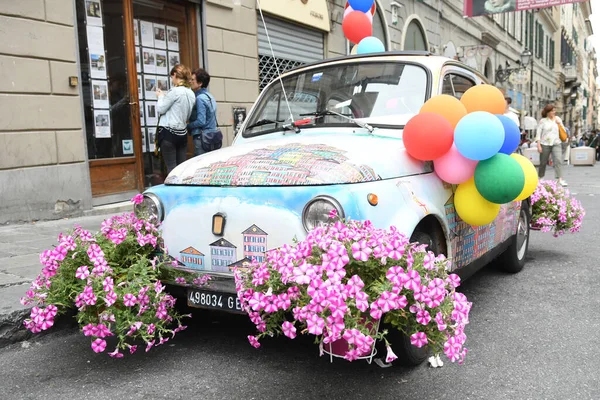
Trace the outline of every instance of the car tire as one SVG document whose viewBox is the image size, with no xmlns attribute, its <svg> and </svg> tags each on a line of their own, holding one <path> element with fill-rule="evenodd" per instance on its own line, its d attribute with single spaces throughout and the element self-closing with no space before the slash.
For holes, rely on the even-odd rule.
<svg viewBox="0 0 600 400">
<path fill-rule="evenodd" d="M 382 323 L 382 329 L 388 329 L 387 337 L 392 346 L 393 350 L 398 357 L 397 361 L 394 361 L 394 365 L 399 365 L 407 367 L 414 367 L 422 364 L 429 356 L 430 352 L 428 346 L 419 348 L 411 344 L 410 337 L 402 332 L 399 331 L 389 324 Z M 435 244 L 432 235 L 417 228 L 413 233 L 410 239 L 411 243 L 417 242 L 428 245 L 427 249 L 439 255 L 439 250 Z M 382 351 L 386 350 L 383 345 L 380 346 Z"/>
<path fill-rule="evenodd" d="M 511 273 L 518 273 L 524 268 L 528 249 L 530 234 L 530 225 L 531 217 L 528 201 L 523 201 L 521 205 L 521 209 L 519 213 L 519 218 L 517 228 L 517 233 L 513 237 L 509 246 L 497 259 L 495 263 L 497 267 L 506 272 Z"/>
</svg>

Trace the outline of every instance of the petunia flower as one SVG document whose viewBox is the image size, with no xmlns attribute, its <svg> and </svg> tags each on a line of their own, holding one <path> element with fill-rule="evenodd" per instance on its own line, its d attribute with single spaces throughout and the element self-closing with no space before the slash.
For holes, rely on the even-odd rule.
<svg viewBox="0 0 600 400">
<path fill-rule="evenodd" d="M 126 307 L 133 307 L 137 303 L 137 299 L 135 295 L 128 293 L 124 295 L 123 302 Z"/>
<path fill-rule="evenodd" d="M 76 278 L 83 280 L 87 279 L 87 278 L 90 274 L 88 267 L 89 266 L 79 266 L 81 267 L 77 268 L 75 275 Z"/>
<path fill-rule="evenodd" d="M 392 362 L 398 358 L 392 350 L 391 346 L 387 345 L 386 347 L 387 351 L 386 360 L 385 358 L 386 363 L 390 363 Z"/>
<path fill-rule="evenodd" d="M 260 346 L 260 344 L 257 338 L 257 337 L 249 335 L 247 337 L 250 344 L 254 347 L 258 349 Z"/>
<path fill-rule="evenodd" d="M 291 339 L 294 339 L 296 336 L 296 329 L 292 322 L 286 321 L 282 324 L 282 329 L 284 334 Z"/>
<path fill-rule="evenodd" d="M 92 349 L 95 353 L 99 353 L 103 352 L 106 348 L 106 341 L 102 339 L 97 339 L 93 341 L 91 345 Z"/>
<path fill-rule="evenodd" d="M 423 347 L 423 346 L 427 345 L 427 337 L 425 333 L 423 332 L 418 332 L 416 333 L 415 333 L 410 336 L 411 344 L 419 348 Z"/>
</svg>

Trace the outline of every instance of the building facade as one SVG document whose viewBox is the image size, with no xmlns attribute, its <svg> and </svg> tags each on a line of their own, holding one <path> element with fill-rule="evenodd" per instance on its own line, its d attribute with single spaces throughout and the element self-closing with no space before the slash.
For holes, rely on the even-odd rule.
<svg viewBox="0 0 600 400">
<path fill-rule="evenodd" d="M 168 70 L 177 61 L 194 68 L 205 67 L 212 77 L 209 89 L 218 102 L 218 122 L 225 135 L 224 146 L 230 145 L 240 121 L 263 88 L 280 73 L 303 64 L 352 53 L 352 45 L 345 39 L 342 29 L 346 0 L 260 0 L 260 10 L 256 0 L 32 0 L 0 2 L 0 66 L 0 203 L 0 223 L 77 216 L 94 206 L 126 200 L 145 188 L 164 182 L 165 170 L 153 152 L 157 123 L 155 89 L 169 89 Z M 523 115 L 539 119 L 539 112 L 548 102 L 555 102 L 571 130 L 581 133 L 597 125 L 596 59 L 587 38 L 592 32 L 588 19 L 591 12 L 589 3 L 576 3 L 555 8 L 464 18 L 462 0 L 376 0 L 372 10 L 373 34 L 381 39 L 388 51 L 425 50 L 461 61 L 481 71 L 489 80 L 513 99 L 513 107 Z M 531 50 L 533 62 L 528 65 L 520 65 L 523 51 Z M 206 179 L 227 179 L 232 172 L 224 170 Z M 254 183 L 262 180 L 261 176 L 248 176 Z"/>
</svg>

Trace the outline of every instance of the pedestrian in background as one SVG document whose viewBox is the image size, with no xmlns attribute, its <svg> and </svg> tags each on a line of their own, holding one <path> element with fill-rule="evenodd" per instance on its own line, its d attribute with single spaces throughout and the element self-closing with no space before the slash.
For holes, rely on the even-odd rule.
<svg viewBox="0 0 600 400">
<path fill-rule="evenodd" d="M 157 143 L 160 149 L 167 168 L 167 174 L 171 172 L 175 167 L 186 160 L 187 144 L 187 131 L 186 126 L 187 122 L 190 117 L 195 100 L 194 94 L 190 88 L 191 73 L 189 68 L 181 64 L 177 64 L 171 69 L 170 73 L 172 85 L 170 90 L 166 93 L 159 89 L 156 92 L 158 100 L 157 105 L 157 109 L 159 116 L 159 120 L 157 132 Z"/>
<path fill-rule="evenodd" d="M 195 105 L 188 125 L 188 129 L 193 138 L 194 148 L 194 155 L 196 156 L 221 148 L 222 144 L 222 134 L 220 130 L 217 126 L 217 106 L 216 101 L 212 95 L 208 92 L 208 88 L 210 81 L 210 76 L 203 68 L 199 68 L 192 71 L 191 86 L 195 94 Z"/>
<path fill-rule="evenodd" d="M 514 109 L 511 108 L 512 100 L 509 96 L 505 97 L 505 109 L 504 116 L 505 116 L 509 118 L 516 123 L 517 127 L 520 127 L 520 122 L 519 117 L 517 113 Z"/>
<path fill-rule="evenodd" d="M 555 176 L 561 186 L 567 186 L 566 182 L 562 177 L 563 152 L 562 145 L 559 134 L 559 124 L 564 127 L 560 118 L 556 115 L 556 111 L 553 104 L 548 104 L 542 111 L 542 118 L 538 124 L 535 140 L 540 157 L 540 161 L 538 169 L 539 178 L 544 178 L 546 168 L 551 153 L 552 154 Z"/>
</svg>

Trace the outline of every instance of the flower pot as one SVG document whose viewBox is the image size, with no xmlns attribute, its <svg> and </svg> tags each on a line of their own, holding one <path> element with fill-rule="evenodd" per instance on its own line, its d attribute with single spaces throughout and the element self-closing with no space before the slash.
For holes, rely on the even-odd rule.
<svg viewBox="0 0 600 400">
<path fill-rule="evenodd" d="M 340 358 L 344 358 L 346 354 L 350 347 L 349 343 L 345 339 L 341 338 L 331 343 L 324 344 L 322 349 L 324 353 L 330 355 L 330 362 L 333 362 L 333 357 Z M 377 353 L 376 346 L 376 342 L 374 342 L 370 350 L 359 354 L 358 359 L 365 359 L 370 364 L 373 358 Z M 375 321 L 377 322 L 369 321 L 365 326 L 372 332 L 377 332 L 379 328 L 379 320 Z"/>
</svg>

